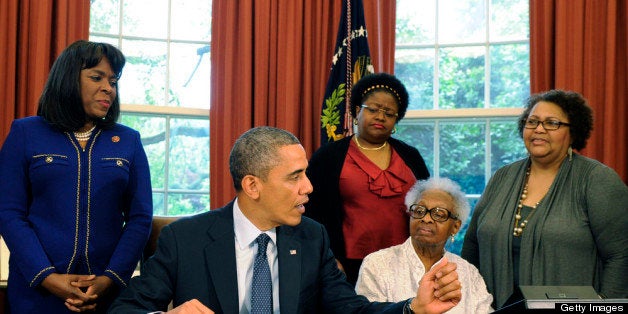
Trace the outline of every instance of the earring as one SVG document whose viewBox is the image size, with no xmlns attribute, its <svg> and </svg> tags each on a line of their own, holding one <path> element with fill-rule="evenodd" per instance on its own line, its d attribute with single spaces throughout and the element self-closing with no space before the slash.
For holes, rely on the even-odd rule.
<svg viewBox="0 0 628 314">
<path fill-rule="evenodd" d="M 397 131 L 397 130 L 396 126 L 395 126 L 391 133 L 391 134 L 395 134 Z"/>
<path fill-rule="evenodd" d="M 358 125 L 358 120 L 354 118 L 353 121 L 353 125 Z"/>
<path fill-rule="evenodd" d="M 573 151 L 572 147 L 571 146 L 568 148 L 568 152 L 567 153 L 569 157 L 569 161 L 572 161 Z"/>
<path fill-rule="evenodd" d="M 455 240 L 455 237 L 454 236 L 456 235 L 452 234 L 451 235 L 450 239 L 451 237 L 451 243 L 453 244 Z"/>
</svg>

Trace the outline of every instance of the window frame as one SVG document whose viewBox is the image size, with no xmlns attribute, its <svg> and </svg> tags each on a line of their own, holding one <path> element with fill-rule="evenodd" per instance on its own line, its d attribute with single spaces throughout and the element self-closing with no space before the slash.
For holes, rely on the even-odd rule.
<svg viewBox="0 0 628 314">
<path fill-rule="evenodd" d="M 463 123 L 468 121 L 483 122 L 486 128 L 484 135 L 484 167 L 485 187 L 495 170 L 491 157 L 493 148 L 491 134 L 491 123 L 511 120 L 516 129 L 516 121 L 523 111 L 525 104 L 525 98 L 509 107 L 491 107 L 491 70 L 492 62 L 497 61 L 491 59 L 491 48 L 503 45 L 526 45 L 528 49 L 528 64 L 530 41 L 529 22 L 526 37 L 503 40 L 497 39 L 491 40 L 491 13 L 492 0 L 483 0 L 484 10 L 485 35 L 483 40 L 454 43 L 450 42 L 444 43 L 439 42 L 439 19 L 443 13 L 439 11 L 439 0 L 435 0 L 434 33 L 433 42 L 417 44 L 395 43 L 395 53 L 401 60 L 406 54 L 400 52 L 404 50 L 432 50 L 433 65 L 432 74 L 432 109 L 408 109 L 404 118 L 399 124 L 403 125 L 407 124 L 411 125 L 416 124 L 433 125 L 434 131 L 428 136 L 433 136 L 433 167 L 430 171 L 432 177 L 440 177 L 440 147 L 441 143 L 440 124 L 453 121 Z M 465 108 L 443 109 L 440 103 L 440 88 L 441 73 L 440 65 L 443 49 L 460 48 L 469 48 L 482 47 L 484 55 L 483 74 L 483 105 L 479 108 Z M 457 234 L 455 247 L 450 247 L 451 251 L 455 253 L 460 249 L 468 221 L 464 221 L 461 231 Z M 465 194 L 472 206 L 471 212 L 468 219 L 470 220 L 472 215 L 474 206 L 480 198 L 482 194 Z M 399 64 L 395 56 L 395 67 Z M 530 96 L 529 89 L 524 95 Z M 431 55 L 427 51 L 426 56 Z M 402 81 L 405 77 L 399 77 Z"/>
<path fill-rule="evenodd" d="M 163 94 L 164 104 L 120 103 L 120 118 L 127 115 L 136 115 L 154 118 L 161 118 L 165 120 L 164 130 L 159 130 L 165 132 L 165 147 L 170 148 L 171 119 L 180 119 L 207 120 L 209 130 L 209 108 L 180 107 L 164 105 L 169 102 L 170 97 L 169 93 L 172 88 L 171 83 L 171 68 L 172 56 L 171 51 L 172 45 L 181 44 L 208 45 L 208 50 L 205 62 L 209 62 L 211 53 L 211 38 L 207 40 L 173 39 L 171 35 L 171 13 L 173 9 L 172 5 L 174 0 L 167 0 L 168 4 L 167 32 L 165 37 L 158 37 L 125 35 L 123 27 L 124 13 L 124 0 L 120 0 L 117 4 L 118 21 L 116 22 L 119 26 L 116 33 L 92 32 L 90 26 L 89 40 L 108 40 L 124 52 L 123 41 L 128 40 L 158 42 L 166 45 L 165 66 L 165 78 Z M 166 149 L 164 154 L 163 187 L 152 187 L 153 198 L 157 195 L 163 196 L 163 215 L 169 215 L 170 210 L 168 200 L 170 195 L 206 195 L 211 201 L 209 188 L 201 190 L 173 189 L 169 187 L 169 182 L 174 179 L 170 177 L 170 149 Z M 123 71 L 121 84 L 124 88 L 125 75 Z M 205 166 L 209 169 L 209 164 Z M 210 211 L 210 206 L 206 209 Z"/>
</svg>

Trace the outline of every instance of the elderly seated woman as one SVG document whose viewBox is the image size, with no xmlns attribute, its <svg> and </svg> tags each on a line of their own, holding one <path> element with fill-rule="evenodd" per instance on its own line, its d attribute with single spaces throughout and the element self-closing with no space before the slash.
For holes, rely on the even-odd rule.
<svg viewBox="0 0 628 314">
<path fill-rule="evenodd" d="M 402 244 L 383 249 L 370 254 L 365 258 L 359 272 L 356 288 L 357 293 L 365 296 L 371 301 L 401 301 L 415 296 L 421 277 L 445 256 L 449 262 L 457 263 L 457 270 L 462 288 L 462 300 L 447 313 L 487 313 L 492 311 L 491 305 L 493 298 L 488 292 L 484 281 L 477 268 L 459 256 L 445 250 L 445 245 L 449 237 L 453 238 L 469 215 L 469 204 L 459 185 L 450 179 L 442 178 L 431 178 L 416 183 L 407 193 L 405 199 L 408 214 L 411 218 L 409 224 L 410 237 Z"/>
</svg>

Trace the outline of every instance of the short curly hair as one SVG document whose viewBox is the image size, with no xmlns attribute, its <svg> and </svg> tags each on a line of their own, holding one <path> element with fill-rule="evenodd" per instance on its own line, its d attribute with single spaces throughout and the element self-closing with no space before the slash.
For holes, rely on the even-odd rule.
<svg viewBox="0 0 628 314">
<path fill-rule="evenodd" d="M 236 141 L 232 148 L 229 158 L 229 166 L 234 185 L 235 191 L 242 191 L 242 179 L 247 175 L 253 175 L 266 180 L 270 171 L 275 167 L 280 164 L 281 160 L 278 150 L 283 146 L 300 144 L 300 141 L 291 133 L 285 130 L 268 126 L 259 126 L 251 129 L 242 134 Z"/>
<path fill-rule="evenodd" d="M 363 101 L 373 93 L 377 91 L 383 91 L 389 93 L 397 100 L 398 110 L 398 117 L 396 122 L 400 121 L 405 115 L 408 105 L 409 96 L 404 84 L 393 75 L 381 72 L 383 73 L 377 73 L 365 75 L 352 87 L 350 100 L 351 104 L 351 113 L 355 118 L 357 107 L 362 105 Z"/>
<path fill-rule="evenodd" d="M 580 150 L 586 147 L 586 143 L 593 129 L 593 112 L 584 97 L 577 92 L 560 90 L 552 90 L 533 95 L 528 98 L 526 107 L 520 116 L 518 123 L 519 136 L 523 137 L 523 133 L 525 121 L 536 104 L 541 101 L 551 102 L 559 106 L 569 119 L 570 129 L 570 134 L 572 141 L 571 146 L 573 149 Z"/>
<path fill-rule="evenodd" d="M 414 204 L 421 200 L 424 192 L 434 190 L 442 191 L 450 195 L 453 201 L 455 208 L 450 210 L 457 214 L 458 218 L 464 225 L 470 213 L 470 204 L 461 188 L 459 184 L 449 178 L 439 177 L 440 178 L 432 177 L 425 180 L 420 180 L 415 183 L 406 194 L 404 203 L 408 210 Z"/>
</svg>

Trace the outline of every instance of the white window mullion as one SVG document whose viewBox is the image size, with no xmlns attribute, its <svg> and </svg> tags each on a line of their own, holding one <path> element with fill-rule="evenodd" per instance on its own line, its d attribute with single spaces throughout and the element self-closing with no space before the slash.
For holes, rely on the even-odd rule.
<svg viewBox="0 0 628 314">
<path fill-rule="evenodd" d="M 434 167 L 433 172 L 431 175 L 434 177 L 440 177 L 440 122 L 441 121 L 437 120 L 434 123 L 434 136 L 433 145 Z"/>
</svg>

